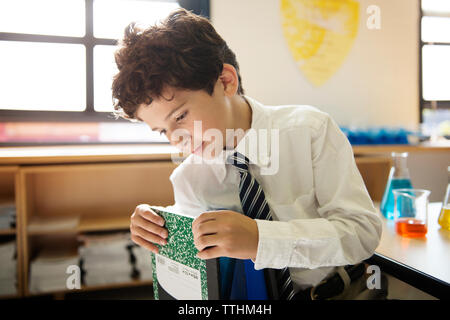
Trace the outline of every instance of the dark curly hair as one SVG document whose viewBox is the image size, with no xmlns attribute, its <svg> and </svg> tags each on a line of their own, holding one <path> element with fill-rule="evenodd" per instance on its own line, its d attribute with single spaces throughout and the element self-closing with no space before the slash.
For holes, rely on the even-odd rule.
<svg viewBox="0 0 450 320">
<path fill-rule="evenodd" d="M 222 71 L 224 63 L 230 64 L 236 69 L 239 81 L 238 94 L 244 95 L 238 64 L 235 55 L 207 19 L 181 8 L 172 12 L 160 23 L 147 28 L 139 28 L 135 22 L 131 23 L 126 27 L 124 37 L 119 43 L 119 48 L 115 53 L 115 59 L 119 72 L 114 76 L 112 86 L 112 95 L 116 118 L 136 119 L 135 113 L 140 104 L 149 104 L 156 98 L 160 98 L 164 87 L 169 86 L 177 89 L 198 90 L 205 90 L 209 95 L 213 94 L 214 86 Z"/>
</svg>

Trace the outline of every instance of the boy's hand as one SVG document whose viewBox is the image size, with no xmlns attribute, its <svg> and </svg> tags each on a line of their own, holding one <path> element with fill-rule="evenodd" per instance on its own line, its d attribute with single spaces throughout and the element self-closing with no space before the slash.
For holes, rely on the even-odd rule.
<svg viewBox="0 0 450 320">
<path fill-rule="evenodd" d="M 150 209 L 149 204 L 139 204 L 136 208 L 131 217 L 131 221 L 130 228 L 132 241 L 141 246 L 146 248 L 154 253 L 158 253 L 158 247 L 153 243 L 157 243 L 164 246 L 167 242 L 165 239 L 168 235 L 167 229 L 163 227 L 165 222 L 163 218 Z"/>
<path fill-rule="evenodd" d="M 241 259 L 256 259 L 257 248 L 258 244 L 258 229 L 256 221 L 240 213 L 229 210 L 222 210 L 218 211 L 213 211 L 205 212 L 194 220 L 192 227 L 194 238 L 194 243 L 199 252 L 197 256 L 202 259 L 209 259 L 223 256 Z"/>
</svg>

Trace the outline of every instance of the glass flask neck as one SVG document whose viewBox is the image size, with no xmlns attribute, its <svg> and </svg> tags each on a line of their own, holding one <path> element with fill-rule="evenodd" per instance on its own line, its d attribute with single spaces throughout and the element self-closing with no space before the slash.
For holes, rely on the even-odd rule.
<svg viewBox="0 0 450 320">
<path fill-rule="evenodd" d="M 410 178 L 409 173 L 407 165 L 407 161 L 408 153 L 392 153 L 393 165 L 394 172 L 393 173 L 393 178 Z"/>
<path fill-rule="evenodd" d="M 448 168 L 448 185 L 450 185 L 450 166 L 448 166 L 447 170 Z"/>
<path fill-rule="evenodd" d="M 450 165 L 448 168 L 448 183 L 445 195 L 443 202 L 443 206 L 447 206 L 449 201 L 450 189 Z"/>
</svg>

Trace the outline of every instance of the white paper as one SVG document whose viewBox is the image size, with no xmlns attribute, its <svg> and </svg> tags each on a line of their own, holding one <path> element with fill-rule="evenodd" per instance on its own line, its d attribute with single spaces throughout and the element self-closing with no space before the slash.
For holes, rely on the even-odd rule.
<svg viewBox="0 0 450 320">
<path fill-rule="evenodd" d="M 173 260 L 155 253 L 157 278 L 159 285 L 168 293 L 177 300 L 201 300 L 202 298 L 200 271 L 181 264 Z"/>
</svg>

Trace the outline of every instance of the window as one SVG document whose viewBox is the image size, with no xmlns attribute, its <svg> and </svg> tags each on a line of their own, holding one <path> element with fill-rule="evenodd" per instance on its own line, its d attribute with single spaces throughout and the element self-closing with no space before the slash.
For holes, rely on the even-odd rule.
<svg viewBox="0 0 450 320">
<path fill-rule="evenodd" d="M 117 72 L 113 55 L 118 39 L 122 37 L 126 25 L 134 20 L 143 24 L 151 24 L 165 17 L 172 10 L 181 6 L 200 14 L 209 17 L 209 0 L 31 0 L 1 0 L 0 5 L 0 51 L 2 55 L 0 62 L 0 143 L 8 142 L 8 133 L 27 132 L 28 136 L 34 132 L 31 128 L 43 128 L 43 123 L 55 123 L 78 126 L 86 125 L 91 133 L 99 129 L 93 129 L 96 123 L 107 122 L 108 132 L 114 132 L 111 121 L 122 123 L 122 130 L 128 121 L 114 118 L 111 113 L 113 109 L 111 95 L 112 76 Z M 25 122 L 34 122 L 37 126 L 25 128 Z M 150 137 L 150 141 L 162 141 L 159 135 Z M 97 140 L 85 135 L 83 139 L 87 142 Z M 49 132 L 61 132 L 60 131 L 48 128 Z M 40 142 L 46 142 L 45 138 L 41 138 Z M 134 128 L 140 124 L 133 123 Z"/>
<path fill-rule="evenodd" d="M 421 66 L 420 69 L 420 115 L 425 131 L 434 131 L 444 135 L 450 135 L 449 129 L 450 119 L 450 90 L 448 85 L 450 80 L 450 1 L 434 0 L 421 0 L 420 39 L 420 44 L 419 53 Z"/>
</svg>

